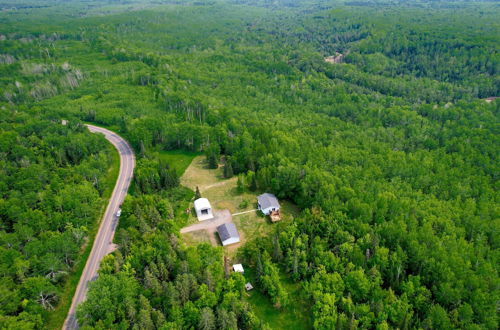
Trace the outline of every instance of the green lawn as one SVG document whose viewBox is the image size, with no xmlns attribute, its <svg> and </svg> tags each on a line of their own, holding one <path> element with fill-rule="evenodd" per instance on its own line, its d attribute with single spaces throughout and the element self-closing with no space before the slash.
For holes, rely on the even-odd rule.
<svg viewBox="0 0 500 330">
<path fill-rule="evenodd" d="M 69 276 L 61 291 L 59 302 L 54 311 L 48 314 L 48 318 L 44 328 L 49 329 L 61 329 L 70 307 L 76 289 L 91 249 L 100 224 L 101 217 L 104 212 L 110 198 L 118 176 L 120 163 L 118 151 L 113 146 L 109 145 L 111 152 L 112 162 L 105 180 L 105 189 L 102 197 L 103 201 L 99 215 L 99 219 L 91 225 L 88 237 L 88 241 L 83 248 L 81 256 L 76 262 L 73 271 Z"/>
<path fill-rule="evenodd" d="M 174 150 L 172 151 L 160 151 L 158 154 L 159 159 L 167 161 L 170 166 L 175 169 L 178 175 L 182 176 L 187 168 L 188 168 L 192 161 L 195 157 L 200 155 L 200 153 L 186 151 L 180 150 Z"/>
</svg>

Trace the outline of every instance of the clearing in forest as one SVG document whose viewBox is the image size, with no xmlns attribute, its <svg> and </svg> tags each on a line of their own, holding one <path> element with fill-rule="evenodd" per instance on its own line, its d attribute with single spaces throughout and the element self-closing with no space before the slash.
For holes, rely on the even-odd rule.
<svg viewBox="0 0 500 330">
<path fill-rule="evenodd" d="M 226 180 L 223 176 L 223 168 L 213 169 L 208 168 L 205 156 L 195 157 L 181 178 L 181 184 L 194 190 L 198 187 L 202 196 L 209 200 L 213 208 L 217 211 L 228 210 L 232 215 L 232 221 L 236 226 L 239 232 L 241 241 L 240 243 L 224 247 L 229 256 L 233 256 L 238 247 L 246 241 L 264 235 L 270 231 L 273 225 L 268 218 L 263 216 L 256 211 L 257 205 L 257 198 L 258 192 L 253 192 L 246 189 L 240 193 L 237 189 L 237 176 Z M 216 233 L 212 230 L 203 230 L 199 231 L 192 231 L 182 234 L 188 244 L 197 244 L 203 242 L 215 242 L 220 243 Z M 283 217 L 283 221 L 289 221 L 293 216 L 298 214 L 298 210 L 296 206 L 286 201 L 280 201 Z M 188 221 L 188 226 L 199 223 L 196 216 L 191 214 Z"/>
</svg>

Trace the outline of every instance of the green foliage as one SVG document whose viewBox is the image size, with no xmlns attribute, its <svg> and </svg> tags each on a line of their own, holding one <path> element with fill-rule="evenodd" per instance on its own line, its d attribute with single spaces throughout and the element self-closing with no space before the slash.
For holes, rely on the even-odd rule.
<svg viewBox="0 0 500 330">
<path fill-rule="evenodd" d="M 218 145 L 211 145 L 208 149 L 207 147 L 206 155 L 208 166 L 210 169 L 214 169 L 218 168 L 219 161 L 220 149 Z M 226 168 L 225 171 L 226 173 Z"/>
<path fill-rule="evenodd" d="M 2 300 L 0 311 L 0 327 L 38 328 L 46 321 L 47 312 L 55 309 L 59 302 L 61 291 L 76 263 L 80 261 L 80 249 L 87 236 L 87 229 L 99 218 L 102 202 L 102 194 L 107 185 L 106 176 L 111 159 L 110 147 L 103 137 L 91 133 L 78 122 L 63 126 L 58 122 L 50 121 L 31 111 L 15 112 L 4 110 L 0 118 L 0 152 L 2 156 L 0 162 L 0 189 L 2 198 L 0 202 L 0 267 L 2 274 L 0 285 Z"/>
<path fill-rule="evenodd" d="M 260 288 L 276 306 L 285 306 L 294 298 L 279 281 L 279 272 L 302 284 L 317 328 L 498 328 L 499 275 L 498 138 L 499 101 L 488 104 L 479 98 L 499 95 L 498 7 L 489 2 L 437 1 L 390 2 L 384 1 L 281 1 L 239 0 L 228 3 L 189 2 L 161 5 L 152 10 L 128 10 L 151 5 L 149 1 L 131 1 L 130 5 L 94 3 L 87 7 L 76 1 L 65 7 L 48 1 L 50 7 L 2 11 L 0 69 L 1 74 L 0 181 L 0 252 L 2 263 L 0 322 L 6 328 L 41 327 L 51 305 L 56 303 L 60 284 L 75 261 L 85 227 L 97 213 L 107 159 L 103 138 L 88 135 L 76 122 L 87 120 L 118 128 L 140 154 L 135 179 L 135 195 L 124 204 L 115 260 L 107 259 L 91 293 L 94 297 L 78 312 L 82 323 L 94 327 L 181 328 L 262 328 L 249 306 L 241 302 L 242 278 L 223 279 L 220 250 L 205 245 L 185 249 L 175 234 L 182 217 L 178 209 L 187 202 L 178 184 L 179 168 L 161 154 L 176 149 L 206 153 L 210 168 L 217 168 L 223 156 L 225 177 L 239 175 L 238 189 L 273 191 L 280 199 L 289 199 L 303 209 L 302 215 L 259 242 L 259 249 L 245 248 L 246 262 L 255 266 Z M 43 304 L 23 284 L 34 277 L 33 287 L 44 294 Z M 342 52 L 343 63 L 326 63 L 323 58 Z M 95 306 L 100 298 L 111 305 L 108 315 Z M 70 118 L 70 126 L 54 125 L 61 118 Z"/>
<path fill-rule="evenodd" d="M 229 161 L 227 159 L 224 165 L 223 172 L 224 178 L 229 178 L 233 177 L 234 174 L 230 159 Z"/>
<path fill-rule="evenodd" d="M 171 169 L 169 164 L 161 160 L 160 161 L 152 159 L 142 159 L 137 162 L 134 177 L 135 187 L 142 193 L 147 193 L 158 192 L 164 189 L 170 189 L 179 185 L 179 178 L 177 172 L 173 169 Z"/>
<path fill-rule="evenodd" d="M 201 192 L 200 191 L 197 185 L 196 187 L 195 195 L 194 199 L 196 200 L 200 198 L 202 198 Z"/>
<path fill-rule="evenodd" d="M 249 203 L 248 200 L 243 200 L 238 206 L 239 209 L 245 209 L 247 208 Z"/>
<path fill-rule="evenodd" d="M 164 327 L 216 329 L 233 329 L 237 327 L 252 328 L 252 313 L 247 305 L 242 300 L 245 280 L 241 275 L 234 273 L 228 280 L 224 277 L 222 250 L 206 244 L 188 248 L 180 243 L 174 233 L 172 209 L 167 206 L 181 202 L 180 200 L 168 200 L 157 195 L 141 195 L 127 198 L 123 206 L 123 212 L 120 219 L 120 228 L 117 241 L 120 247 L 115 257 L 106 259 L 101 269 L 101 274 L 91 286 L 89 292 L 89 298 L 78 308 L 78 317 L 84 326 L 102 326 L 106 328 L 134 326 L 155 329 Z M 101 309 L 108 304 L 113 307 Z"/>
</svg>

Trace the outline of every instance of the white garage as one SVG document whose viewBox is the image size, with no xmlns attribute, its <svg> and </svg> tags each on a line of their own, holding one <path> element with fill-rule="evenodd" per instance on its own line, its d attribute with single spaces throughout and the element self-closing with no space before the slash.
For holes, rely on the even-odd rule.
<svg viewBox="0 0 500 330">
<path fill-rule="evenodd" d="M 200 198 L 194 201 L 194 207 L 199 221 L 209 220 L 214 218 L 211 205 L 210 204 L 207 198 Z"/>
</svg>

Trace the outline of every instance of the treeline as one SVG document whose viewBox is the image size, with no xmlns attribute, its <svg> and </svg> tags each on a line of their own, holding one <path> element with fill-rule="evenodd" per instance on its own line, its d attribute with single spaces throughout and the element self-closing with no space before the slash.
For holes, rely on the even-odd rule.
<svg viewBox="0 0 500 330">
<path fill-rule="evenodd" d="M 399 31 L 389 30 L 371 36 L 353 47 L 353 51 L 348 54 L 346 61 L 354 64 L 364 71 L 390 77 L 413 76 L 418 78 L 422 77 L 453 84 L 464 89 L 472 89 L 466 94 L 479 98 L 483 98 L 500 95 L 500 82 L 498 75 L 500 68 L 500 60 L 498 44 L 492 41 L 488 36 L 498 34 L 499 29 L 488 23 L 493 22 L 494 17 L 478 9 L 458 14 L 440 10 L 435 13 L 421 16 L 403 12 L 401 17 L 391 18 Z M 446 29 L 436 32 L 428 29 L 428 24 L 432 21 L 438 21 L 441 26 L 445 25 Z M 482 25 L 482 32 L 465 27 L 468 21 L 473 25 Z"/>
</svg>

